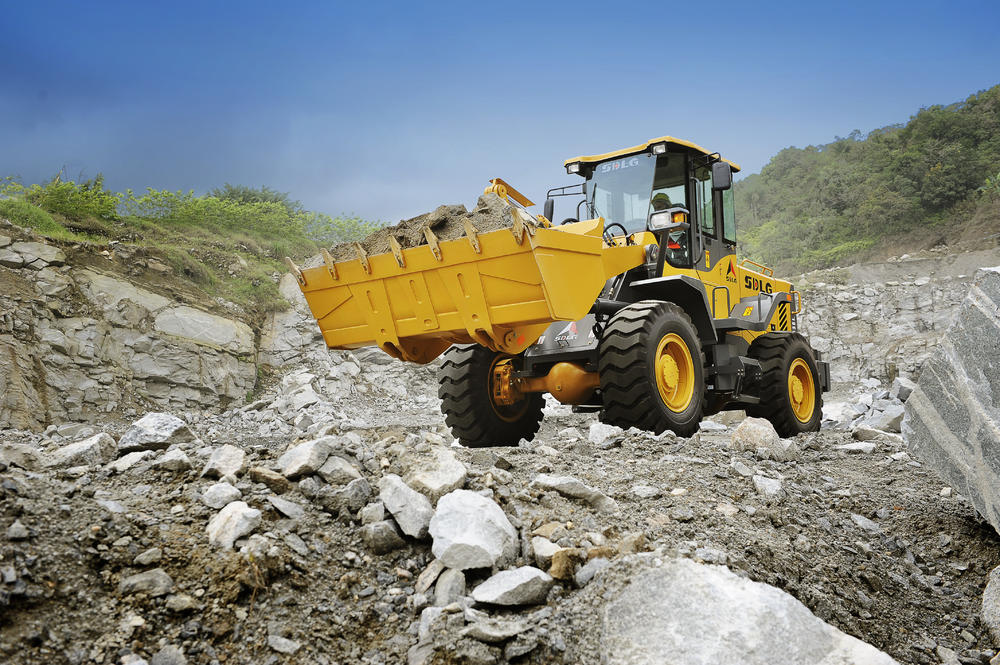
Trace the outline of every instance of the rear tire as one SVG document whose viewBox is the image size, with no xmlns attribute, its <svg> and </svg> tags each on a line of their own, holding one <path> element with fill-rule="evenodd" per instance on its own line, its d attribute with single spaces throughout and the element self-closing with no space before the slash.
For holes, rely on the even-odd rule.
<svg viewBox="0 0 1000 665">
<path fill-rule="evenodd" d="M 669 429 L 681 436 L 689 436 L 697 432 L 705 407 L 704 356 L 696 328 L 685 311 L 674 303 L 658 301 L 643 301 L 630 305 L 617 312 L 608 323 L 599 346 L 599 371 L 603 408 L 600 420 L 623 428 L 634 427 L 658 433 Z"/>
<path fill-rule="evenodd" d="M 446 423 L 462 445 L 467 447 L 516 446 L 522 438 L 530 441 L 539 430 L 545 397 L 540 393 L 529 393 L 523 400 L 507 406 L 494 404 L 491 386 L 492 370 L 497 361 L 511 356 L 494 352 L 479 345 L 454 345 L 443 353 L 443 365 L 439 372 L 439 395 Z"/>
<path fill-rule="evenodd" d="M 759 391 L 760 403 L 747 409 L 747 415 L 768 419 L 781 437 L 790 437 L 803 432 L 814 432 L 820 429 L 823 403 L 818 370 L 813 351 L 805 338 L 799 334 L 778 334 L 770 333 L 758 337 L 750 347 L 749 355 L 760 362 L 763 371 Z"/>
</svg>

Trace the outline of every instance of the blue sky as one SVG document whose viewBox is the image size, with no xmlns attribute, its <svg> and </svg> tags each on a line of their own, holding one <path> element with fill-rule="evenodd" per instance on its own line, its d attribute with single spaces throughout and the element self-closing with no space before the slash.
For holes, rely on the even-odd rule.
<svg viewBox="0 0 1000 665">
<path fill-rule="evenodd" d="M 652 2 L 501 3 L 269 2 L 5 2 L 0 17 L 0 171 L 35 183 L 64 168 L 71 178 L 103 172 L 110 187 L 208 190 L 225 182 L 271 186 L 324 213 L 351 213 L 392 222 L 446 203 L 472 204 L 490 177 L 501 176 L 540 203 L 546 188 L 576 182 L 561 168 L 564 158 L 615 149 L 667 134 L 692 140 L 756 172 L 782 147 L 808 145 L 906 120 L 922 106 L 951 103 L 1000 82 L 1000 6 L 995 2 L 807 3 Z"/>
</svg>

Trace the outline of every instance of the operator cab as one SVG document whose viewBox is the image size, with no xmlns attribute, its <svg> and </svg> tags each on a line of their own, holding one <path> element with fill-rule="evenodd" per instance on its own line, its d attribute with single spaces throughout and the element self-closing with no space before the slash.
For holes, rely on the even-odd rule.
<svg viewBox="0 0 1000 665">
<path fill-rule="evenodd" d="M 566 161 L 567 172 L 585 177 L 585 182 L 574 192 L 568 187 L 550 190 L 545 207 L 546 215 L 550 220 L 554 205 L 552 196 L 583 195 L 577 206 L 577 216 L 565 219 L 563 224 L 585 218 L 604 218 L 606 233 L 627 243 L 650 242 L 652 238 L 642 239 L 646 230 L 654 234 L 664 261 L 675 268 L 706 270 L 723 257 L 735 253 L 735 226 L 732 187 L 732 172 L 740 170 L 738 166 L 692 143 L 670 137 L 661 137 L 638 146 L 600 155 L 582 156 Z"/>
</svg>

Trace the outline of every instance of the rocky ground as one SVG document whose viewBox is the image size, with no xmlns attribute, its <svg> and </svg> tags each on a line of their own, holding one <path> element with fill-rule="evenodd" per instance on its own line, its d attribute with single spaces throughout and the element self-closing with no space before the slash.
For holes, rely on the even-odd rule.
<svg viewBox="0 0 1000 665">
<path fill-rule="evenodd" d="M 741 422 L 736 414 L 722 415 L 689 440 L 614 429 L 551 403 L 538 438 L 517 448 L 471 450 L 454 447 L 439 410 L 431 369 L 408 367 L 368 352 L 342 355 L 321 374 L 300 370 L 252 405 L 213 416 L 155 416 L 130 427 L 61 426 L 40 434 L 10 429 L 1 433 L 0 650 L 4 663 L 149 663 L 301 662 L 338 663 L 570 663 L 637 662 L 608 659 L 616 634 L 604 608 L 639 571 L 660 570 L 678 558 L 726 566 L 738 575 L 785 590 L 828 623 L 906 663 L 987 663 L 995 645 L 977 616 L 988 573 L 1000 563 L 998 536 L 961 497 L 905 452 L 900 436 L 870 427 L 874 420 L 893 430 L 889 391 L 838 395 L 827 430 L 785 441 Z M 482 534 L 473 545 L 459 542 L 468 533 Z"/>
</svg>

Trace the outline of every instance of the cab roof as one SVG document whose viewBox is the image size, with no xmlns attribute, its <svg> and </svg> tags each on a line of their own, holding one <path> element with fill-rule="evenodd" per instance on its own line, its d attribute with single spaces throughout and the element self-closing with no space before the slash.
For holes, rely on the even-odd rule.
<svg viewBox="0 0 1000 665">
<path fill-rule="evenodd" d="M 642 144 L 601 154 L 575 157 L 565 161 L 564 166 L 577 162 L 588 164 L 601 162 L 610 159 L 648 151 L 653 144 L 664 143 L 690 150 L 706 156 L 714 153 L 692 142 L 669 136 L 665 136 L 652 139 Z M 731 167 L 734 172 L 740 171 L 739 164 L 724 159 Z"/>
</svg>

